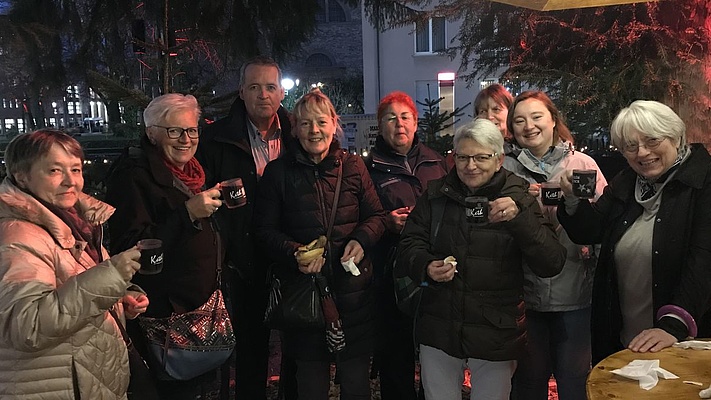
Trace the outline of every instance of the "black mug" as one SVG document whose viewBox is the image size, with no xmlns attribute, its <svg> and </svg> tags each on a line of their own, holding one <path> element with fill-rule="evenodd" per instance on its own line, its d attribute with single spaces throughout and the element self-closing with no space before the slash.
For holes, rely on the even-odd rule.
<svg viewBox="0 0 711 400">
<path fill-rule="evenodd" d="M 574 195 L 580 198 L 591 199 L 595 197 L 596 181 L 597 171 L 593 169 L 585 170 L 579 170 L 577 169 L 573 171 L 571 182 Z"/>
<path fill-rule="evenodd" d="M 142 239 L 137 244 L 137 248 L 141 251 L 141 255 L 140 259 L 141 267 L 138 272 L 145 275 L 151 275 L 161 273 L 163 266 L 163 256 L 162 241 L 159 239 Z"/>
<path fill-rule="evenodd" d="M 482 226 L 488 224 L 489 204 L 488 198 L 481 196 L 471 196 L 465 198 L 465 212 L 467 221 L 472 224 L 478 226 Z"/>
<path fill-rule="evenodd" d="M 542 182 L 540 189 L 541 201 L 543 205 L 552 206 L 556 206 L 561 196 L 561 188 L 559 184 L 554 182 Z"/>
</svg>

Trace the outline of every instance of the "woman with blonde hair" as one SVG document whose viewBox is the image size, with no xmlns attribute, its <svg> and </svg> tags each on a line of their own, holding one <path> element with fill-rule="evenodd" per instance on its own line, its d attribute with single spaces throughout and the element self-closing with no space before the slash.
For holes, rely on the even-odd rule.
<svg viewBox="0 0 711 400">
<path fill-rule="evenodd" d="M 317 89 L 306 94 L 296 103 L 293 112 L 295 138 L 288 143 L 286 154 L 268 164 L 259 183 L 254 219 L 258 241 L 277 263 L 275 274 L 284 282 L 294 281 L 305 274 L 325 277 L 335 300 L 335 307 L 345 335 L 345 345 L 335 348 L 327 343 L 327 327 L 311 329 L 284 326 L 282 354 L 296 361 L 298 399 L 327 400 L 330 380 L 330 361 L 335 359 L 339 373 L 342 399 L 370 399 L 369 367 L 374 341 L 374 293 L 372 285 L 372 267 L 368 254 L 384 232 L 384 212 L 362 158 L 343 151 L 334 137 L 339 130 L 338 116 L 330 100 Z M 332 229 L 324 256 L 305 261 L 296 258 L 297 249 L 322 235 L 326 236 L 333 215 Z M 348 270 L 341 263 L 353 263 Z"/>
</svg>

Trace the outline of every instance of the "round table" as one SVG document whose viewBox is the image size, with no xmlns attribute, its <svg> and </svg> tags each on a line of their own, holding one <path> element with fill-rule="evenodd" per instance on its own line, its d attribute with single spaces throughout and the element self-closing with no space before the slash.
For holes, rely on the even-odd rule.
<svg viewBox="0 0 711 400">
<path fill-rule="evenodd" d="M 711 350 L 704 350 L 684 349 L 671 347 L 656 353 L 635 353 L 629 350 L 622 350 L 604 359 L 593 368 L 587 380 L 587 400 L 632 399 L 658 399 L 662 400 L 689 399 L 699 399 L 699 391 L 708 388 L 711 383 Z M 638 381 L 625 378 L 610 372 L 623 367 L 635 359 L 644 360 L 659 359 L 660 367 L 680 377 L 668 380 L 660 377 L 657 385 L 650 390 L 640 389 Z M 700 386 L 684 383 L 682 381 L 694 381 L 704 384 Z"/>
</svg>

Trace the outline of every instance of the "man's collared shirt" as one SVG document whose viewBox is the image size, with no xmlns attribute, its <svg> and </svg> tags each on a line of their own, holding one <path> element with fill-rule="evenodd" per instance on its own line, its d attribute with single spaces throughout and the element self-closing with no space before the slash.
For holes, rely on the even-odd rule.
<svg viewBox="0 0 711 400">
<path fill-rule="evenodd" d="M 279 157 L 282 151 L 281 136 L 281 128 L 279 118 L 275 116 L 271 128 L 275 125 L 274 133 L 264 138 L 262 136 L 255 125 L 249 120 L 248 127 L 250 144 L 257 172 L 257 178 L 260 179 L 267 164 L 267 163 Z"/>
</svg>

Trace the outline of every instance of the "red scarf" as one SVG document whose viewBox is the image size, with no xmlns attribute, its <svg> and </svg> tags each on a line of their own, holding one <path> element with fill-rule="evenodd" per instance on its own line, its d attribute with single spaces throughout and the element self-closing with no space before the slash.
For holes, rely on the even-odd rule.
<svg viewBox="0 0 711 400">
<path fill-rule="evenodd" d="M 182 170 L 177 167 L 165 159 L 163 160 L 165 164 L 169 169 L 173 175 L 183 182 L 191 191 L 194 194 L 200 193 L 205 183 L 205 174 L 203 169 L 195 157 L 193 157 L 184 166 Z"/>
</svg>

